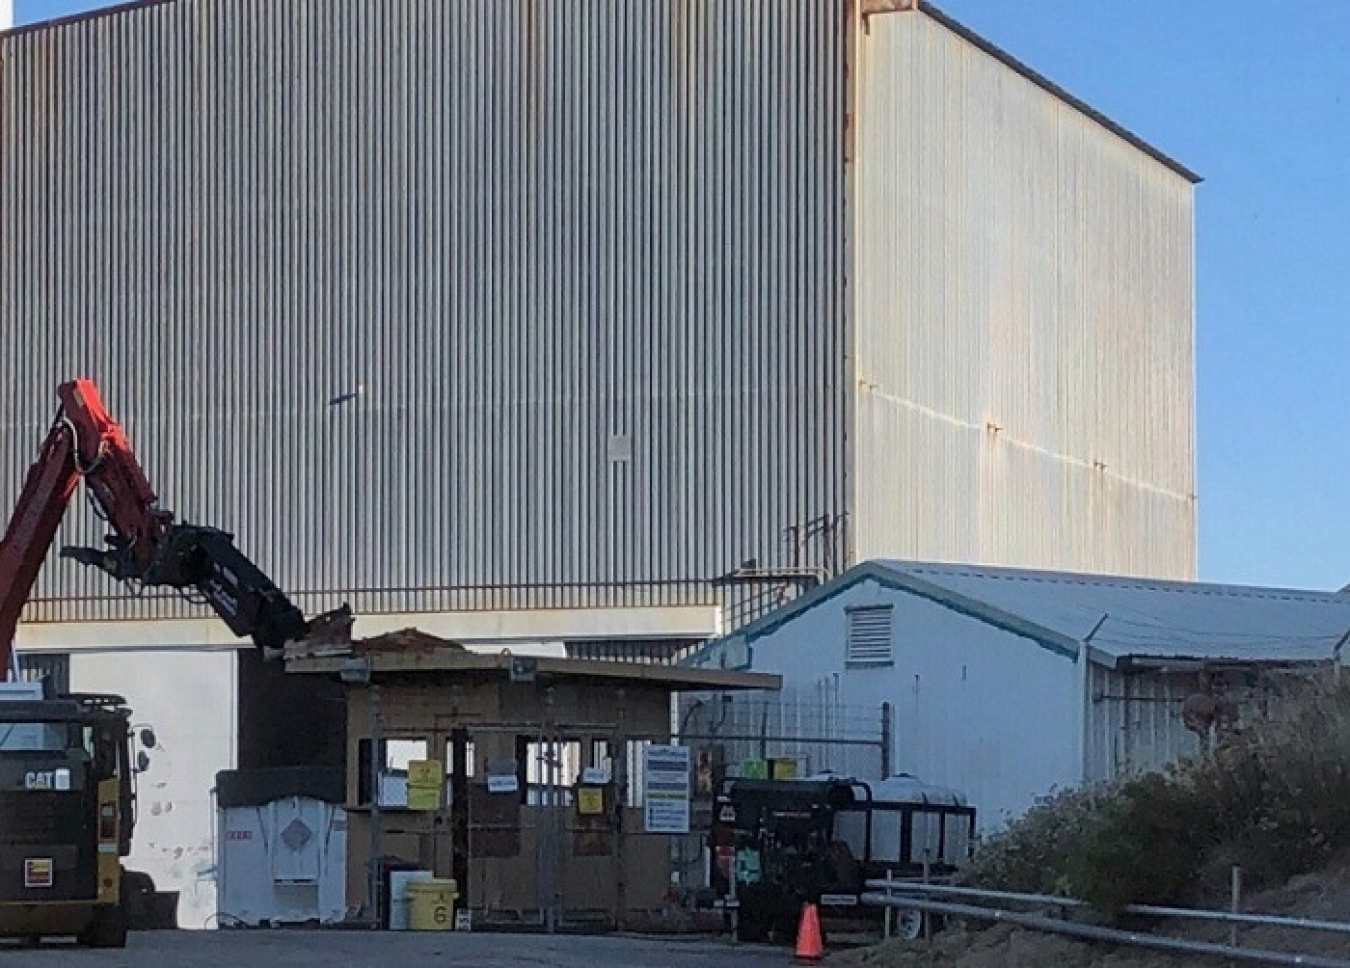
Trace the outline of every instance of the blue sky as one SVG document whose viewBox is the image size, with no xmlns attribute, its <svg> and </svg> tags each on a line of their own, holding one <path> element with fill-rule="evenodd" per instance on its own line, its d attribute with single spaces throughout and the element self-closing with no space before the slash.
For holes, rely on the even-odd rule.
<svg viewBox="0 0 1350 968">
<path fill-rule="evenodd" d="M 1176 0 L 1046 0 L 1016 4 L 989 0 L 938 0 L 939 7 L 1206 177 L 1197 194 L 1197 424 L 1201 579 L 1333 589 L 1350 581 L 1350 215 L 1350 2 L 1329 0 L 1273 5 L 1267 0 L 1180 2 Z M 88 0 L 15 0 L 16 20 L 21 23 L 108 5 Z"/>
</svg>

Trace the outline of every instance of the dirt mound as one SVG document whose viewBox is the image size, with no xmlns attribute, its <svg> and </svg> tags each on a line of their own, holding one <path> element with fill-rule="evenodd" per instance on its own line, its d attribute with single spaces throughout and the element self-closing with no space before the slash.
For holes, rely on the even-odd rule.
<svg viewBox="0 0 1350 968">
<path fill-rule="evenodd" d="M 1205 962 L 1192 957 L 1177 957 L 1135 949 L 1113 949 L 1108 946 L 1083 943 L 1066 937 L 1025 930 L 1006 925 L 1000 925 L 983 930 L 955 927 L 940 933 L 928 942 L 887 942 L 874 947 L 838 955 L 830 959 L 830 964 L 877 968 L 1035 968 L 1052 965 L 1056 968 L 1179 968 L 1184 965 L 1206 968 Z"/>
</svg>

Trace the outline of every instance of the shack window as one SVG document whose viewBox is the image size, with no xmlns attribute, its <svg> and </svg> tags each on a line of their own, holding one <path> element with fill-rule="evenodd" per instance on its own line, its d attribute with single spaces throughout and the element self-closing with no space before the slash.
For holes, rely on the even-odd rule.
<svg viewBox="0 0 1350 968">
<path fill-rule="evenodd" d="M 392 738 L 381 741 L 380 806 L 394 808 L 407 807 L 407 790 L 408 764 L 414 760 L 424 760 L 428 758 L 429 744 L 425 738 Z M 371 740 L 363 737 L 358 744 L 358 804 L 365 806 L 371 805 Z"/>
<path fill-rule="evenodd" d="M 464 748 L 464 754 L 463 773 L 466 778 L 473 778 L 476 774 L 476 750 L 474 741 L 470 739 L 465 741 Z M 444 764 L 447 776 L 452 776 L 455 768 L 455 742 L 452 738 L 446 741 Z"/>
<path fill-rule="evenodd" d="M 846 663 L 851 666 L 879 666 L 893 664 L 893 606 L 886 605 L 853 608 L 846 611 Z"/>
<path fill-rule="evenodd" d="M 582 747 L 579 740 L 545 742 L 529 741 L 526 746 L 526 788 L 527 802 L 531 805 L 570 805 L 573 789 L 581 773 L 581 757 Z"/>
<path fill-rule="evenodd" d="M 646 750 L 651 744 L 652 740 L 637 740 L 626 743 L 626 805 L 631 808 L 642 808 L 645 804 L 645 770 Z"/>
</svg>

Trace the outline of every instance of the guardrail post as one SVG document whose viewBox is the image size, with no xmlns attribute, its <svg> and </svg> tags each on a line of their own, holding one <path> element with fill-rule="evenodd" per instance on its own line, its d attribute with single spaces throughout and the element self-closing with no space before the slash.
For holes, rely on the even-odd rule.
<svg viewBox="0 0 1350 968">
<path fill-rule="evenodd" d="M 894 908 L 889 903 L 893 895 L 891 884 L 893 880 L 893 871 L 889 869 L 886 872 L 886 880 L 887 884 L 885 891 L 887 902 L 884 913 L 884 940 L 890 940 L 892 933 L 893 912 Z"/>
<path fill-rule="evenodd" d="M 1242 867 L 1234 865 L 1231 871 L 1230 896 L 1230 911 L 1235 916 L 1241 914 L 1242 900 Z M 1230 946 L 1239 947 L 1239 934 L 1240 924 L 1235 919 L 1230 925 Z"/>
<path fill-rule="evenodd" d="M 925 847 L 923 853 L 923 882 L 926 886 L 931 883 L 930 848 Z M 923 938 L 927 942 L 931 941 L 930 928 L 931 914 L 926 911 L 920 911 L 922 934 Z"/>
</svg>

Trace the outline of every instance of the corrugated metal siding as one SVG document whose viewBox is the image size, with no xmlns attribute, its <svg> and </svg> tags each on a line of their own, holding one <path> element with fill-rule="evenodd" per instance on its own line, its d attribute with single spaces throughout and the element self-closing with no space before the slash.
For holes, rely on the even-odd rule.
<svg viewBox="0 0 1350 968">
<path fill-rule="evenodd" d="M 1192 756 L 1199 752 L 1199 739 L 1186 728 L 1180 716 L 1182 702 L 1196 690 L 1196 676 L 1151 672 L 1126 674 L 1093 664 L 1090 669 L 1086 781 L 1110 780 L 1128 773 L 1157 770 L 1185 756 Z"/>
<path fill-rule="evenodd" d="M 857 195 L 857 525 L 858 558 L 892 556 L 1190 579 L 1195 575 L 1192 188 L 1188 181 L 922 13 L 874 15 L 860 41 Z"/>
<path fill-rule="evenodd" d="M 167 504 L 188 519 L 222 525 L 308 609 L 346 597 L 361 611 L 711 600 L 703 581 L 750 557 L 781 562 L 783 528 L 843 511 L 842 14 L 836 1 L 708 0 L 330 3 L 325 0 L 183 0 L 6 37 L 0 44 L 0 329 L 10 350 L 0 361 L 0 507 L 8 507 L 52 413 L 56 382 L 79 373 L 98 380 Z M 180 615 L 180 602 L 147 598 L 131 604 L 102 577 L 52 562 L 30 620 Z M 79 512 L 62 540 L 97 540 L 93 516 Z"/>
<path fill-rule="evenodd" d="M 1088 781 L 1107 780 L 1138 771 L 1157 770 L 1183 757 L 1194 756 L 1200 751 L 1200 739 L 1185 726 L 1180 714 L 1185 699 L 1201 691 L 1196 673 L 1152 671 L 1125 673 L 1093 664 L 1090 683 L 1086 775 Z M 1219 684 L 1218 694 L 1237 708 L 1239 730 L 1259 730 L 1262 723 L 1280 719 L 1288 713 L 1292 685 L 1307 682 L 1308 668 L 1266 669 L 1234 662 L 1226 671 L 1211 670 Z"/>
</svg>

